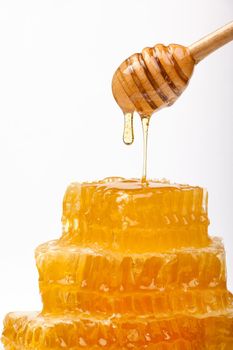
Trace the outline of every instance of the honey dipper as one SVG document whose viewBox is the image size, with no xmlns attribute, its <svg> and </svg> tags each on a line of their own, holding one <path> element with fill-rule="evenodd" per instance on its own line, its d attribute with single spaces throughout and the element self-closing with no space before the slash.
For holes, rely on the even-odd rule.
<svg viewBox="0 0 233 350">
<path fill-rule="evenodd" d="M 225 44 L 233 40 L 233 21 L 205 37 L 188 47 L 176 44 L 172 44 L 165 46 L 162 44 L 158 44 L 151 48 L 147 47 L 143 49 L 141 53 L 134 54 L 125 60 L 116 71 L 113 77 L 112 84 L 112 89 L 115 100 L 124 112 L 125 116 L 124 143 L 129 144 L 133 143 L 133 112 L 138 112 L 142 119 L 147 118 L 147 129 L 150 116 L 156 111 L 166 106 L 172 105 L 187 87 L 195 65 L 208 55 Z"/>
</svg>

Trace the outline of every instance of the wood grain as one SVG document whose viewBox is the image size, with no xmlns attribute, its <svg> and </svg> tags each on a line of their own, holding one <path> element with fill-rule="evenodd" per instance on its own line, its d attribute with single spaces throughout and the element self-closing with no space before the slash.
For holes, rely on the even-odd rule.
<svg viewBox="0 0 233 350">
<path fill-rule="evenodd" d="M 124 113 L 131 113 L 138 112 L 141 117 L 145 116 L 149 117 L 156 111 L 166 106 L 172 105 L 183 92 L 188 84 L 193 72 L 194 66 L 204 58 L 233 39 L 233 22 L 232 22 L 210 34 L 188 47 L 185 47 L 181 45 L 173 44 L 166 46 L 162 44 L 158 44 L 151 48 L 147 47 L 140 53 L 133 54 L 122 63 L 114 74 L 112 82 L 112 89 L 114 97 L 120 107 Z"/>
<path fill-rule="evenodd" d="M 233 40 L 233 21 L 228 24 L 220 28 L 214 32 L 206 36 L 200 40 L 189 46 L 190 52 L 196 64 L 206 57 L 208 55 L 229 42 Z"/>
<path fill-rule="evenodd" d="M 186 87 L 192 74 L 195 62 L 190 54 L 189 49 L 183 46 L 174 44 L 167 46 L 161 44 L 157 44 L 152 48 L 146 48 L 140 53 L 135 54 L 126 59 L 119 67 L 114 75 L 112 83 L 112 88 L 114 97 L 124 113 L 131 113 L 136 111 L 142 116 L 151 116 L 157 110 L 166 106 L 171 106 L 182 93 Z"/>
</svg>

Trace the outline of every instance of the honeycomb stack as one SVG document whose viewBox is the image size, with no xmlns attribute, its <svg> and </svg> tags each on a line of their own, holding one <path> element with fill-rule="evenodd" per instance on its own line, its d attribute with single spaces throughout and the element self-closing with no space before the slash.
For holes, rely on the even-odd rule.
<svg viewBox="0 0 233 350">
<path fill-rule="evenodd" d="M 233 350 L 233 299 L 226 286 L 226 272 L 224 248 L 220 239 L 208 236 L 207 194 L 202 188 L 151 181 L 144 185 L 138 180 L 127 180 L 120 178 L 108 178 L 99 182 L 70 185 L 65 195 L 63 205 L 63 233 L 61 239 L 45 243 L 36 249 L 36 261 L 39 274 L 39 285 L 43 303 L 43 311 L 39 313 L 9 313 L 5 319 L 2 340 L 7 350 L 77 350 L 81 349 L 142 350 L 197 350 L 208 349 Z"/>
</svg>

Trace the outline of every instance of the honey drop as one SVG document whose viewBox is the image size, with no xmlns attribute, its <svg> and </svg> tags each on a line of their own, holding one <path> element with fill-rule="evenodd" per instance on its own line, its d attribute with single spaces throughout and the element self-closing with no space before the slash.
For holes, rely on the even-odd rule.
<svg viewBox="0 0 233 350">
<path fill-rule="evenodd" d="M 124 127 L 123 140 L 126 145 L 131 145 L 133 143 L 134 139 L 133 121 L 133 113 L 129 112 L 124 114 Z"/>
</svg>

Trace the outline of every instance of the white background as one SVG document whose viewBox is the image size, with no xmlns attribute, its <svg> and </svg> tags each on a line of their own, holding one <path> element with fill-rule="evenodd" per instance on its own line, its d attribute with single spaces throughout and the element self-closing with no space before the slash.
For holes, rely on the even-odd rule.
<svg viewBox="0 0 233 350">
<path fill-rule="evenodd" d="M 111 81 L 113 73 L 123 59 L 146 46 L 151 46 L 159 42 L 166 44 L 173 42 L 188 45 L 233 19 L 233 2 L 229 0 L 158 1 L 150 0 L 85 1 L 69 0 L 0 0 L 0 223 L 0 321 L 7 311 L 41 309 L 37 283 L 37 273 L 34 261 L 34 248 L 40 243 L 58 237 L 61 232 L 60 221 L 63 195 L 66 187 L 71 181 L 93 180 L 113 175 L 140 177 L 142 161 L 142 137 L 139 117 L 135 124 L 135 145 L 126 147 L 122 142 L 123 117 L 111 94 Z M 224 237 L 227 254 L 229 288 L 233 289 L 233 144 L 232 140 L 233 128 L 232 98 L 233 80 L 233 44 L 229 44 L 199 64 L 186 91 L 173 107 L 163 110 L 152 117 L 149 144 L 149 178 L 169 178 L 174 181 L 203 186 L 209 190 L 210 233 Z"/>
</svg>

